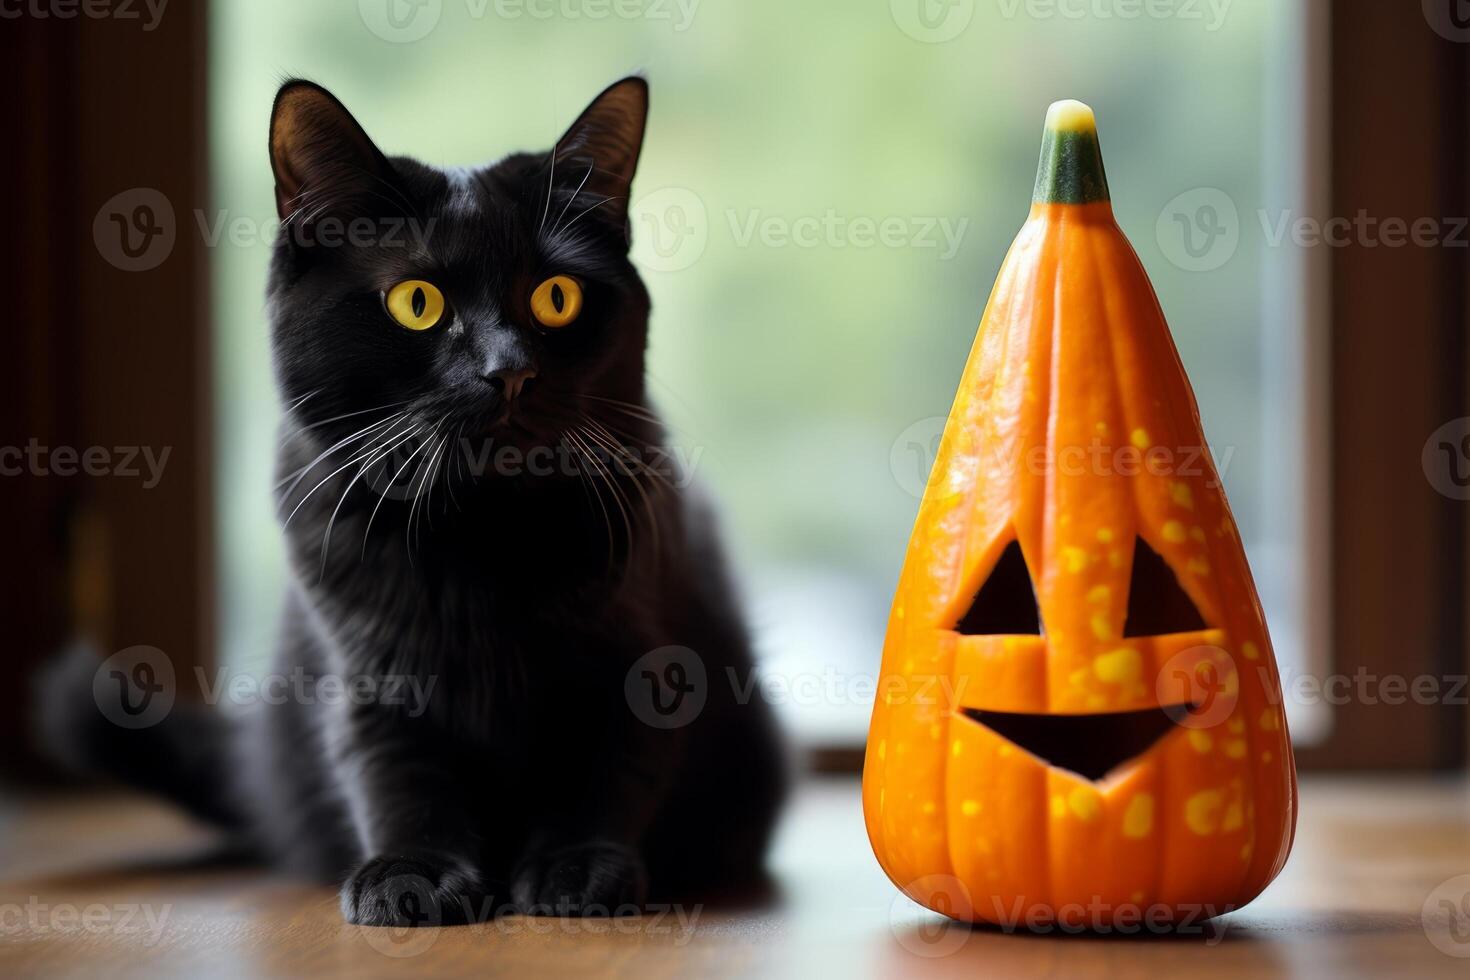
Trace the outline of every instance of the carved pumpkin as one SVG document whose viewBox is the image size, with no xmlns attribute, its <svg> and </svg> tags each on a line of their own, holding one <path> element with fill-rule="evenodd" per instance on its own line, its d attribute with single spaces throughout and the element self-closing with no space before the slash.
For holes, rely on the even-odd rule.
<svg viewBox="0 0 1470 980">
<path fill-rule="evenodd" d="M 1226 912 L 1251 900 L 1277 875 L 1290 849 L 1297 809 L 1295 772 L 1272 649 L 1242 545 L 1205 443 L 1195 400 L 1148 278 L 1112 214 L 1092 111 L 1078 102 L 1062 102 L 1049 109 L 1031 212 L 1001 267 L 965 369 L 919 512 L 889 621 L 864 770 L 864 809 L 870 841 L 885 871 L 913 900 L 958 919 L 1004 923 L 1047 921 L 1075 905 L 1087 910 L 1087 925 L 1137 922 L 1140 908 L 1157 920 L 1178 922 Z"/>
</svg>

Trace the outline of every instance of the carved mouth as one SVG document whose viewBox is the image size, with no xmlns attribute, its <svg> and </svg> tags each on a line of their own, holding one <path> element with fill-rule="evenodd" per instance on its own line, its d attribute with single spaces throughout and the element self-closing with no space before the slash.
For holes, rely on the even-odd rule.
<svg viewBox="0 0 1470 980">
<path fill-rule="evenodd" d="M 1101 780 L 1120 765 L 1144 753 L 1172 730 L 1192 709 L 1190 705 L 1179 704 L 1131 711 L 1081 715 L 1014 713 L 970 708 L 962 709 L 966 716 L 1052 766 L 1068 770 L 1092 781 Z"/>
</svg>

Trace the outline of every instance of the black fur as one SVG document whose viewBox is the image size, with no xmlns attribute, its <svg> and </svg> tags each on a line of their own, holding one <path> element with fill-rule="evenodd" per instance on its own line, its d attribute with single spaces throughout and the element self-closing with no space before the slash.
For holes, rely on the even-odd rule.
<svg viewBox="0 0 1470 980">
<path fill-rule="evenodd" d="M 670 469 L 657 476 L 619 456 L 651 461 L 665 434 L 644 393 L 649 296 L 628 258 L 626 199 L 643 132 L 646 84 L 628 78 L 601 94 L 551 152 L 514 155 L 484 169 L 448 172 L 380 153 L 334 97 L 308 82 L 287 82 L 276 101 L 271 146 L 284 229 L 272 261 L 269 294 L 276 376 L 287 411 L 279 442 L 280 501 L 292 571 L 276 671 L 433 681 L 426 709 L 379 703 L 330 706 L 312 698 L 204 720 L 181 708 L 146 738 L 190 745 L 162 750 L 173 775 L 135 781 L 171 794 L 200 814 L 241 828 L 263 857 L 285 868 L 340 882 L 343 916 L 356 923 L 406 922 L 429 901 L 443 922 L 512 901 L 528 912 L 607 912 L 654 895 L 701 894 L 757 873 L 784 788 L 783 766 L 767 705 L 737 696 L 753 665 L 710 516 Z M 691 723 L 670 729 L 647 724 L 625 694 L 625 679 L 640 656 L 672 644 L 695 650 L 704 669 L 706 705 Z M 406 277 L 431 281 L 449 304 L 443 322 L 421 333 L 400 328 L 383 309 L 383 292 Z M 586 306 L 576 323 L 556 331 L 539 328 L 527 305 L 536 283 L 558 273 L 582 282 Z M 366 218 L 374 240 L 332 246 L 321 233 Z M 93 764 L 116 769 L 139 733 L 119 733 L 112 750 L 91 756 Z M 514 454 L 480 475 L 468 464 L 506 445 Z M 513 461 L 537 448 L 550 454 L 549 471 Z M 232 773 L 226 787 L 199 773 Z M 504 381 L 528 378 L 513 399 Z"/>
</svg>

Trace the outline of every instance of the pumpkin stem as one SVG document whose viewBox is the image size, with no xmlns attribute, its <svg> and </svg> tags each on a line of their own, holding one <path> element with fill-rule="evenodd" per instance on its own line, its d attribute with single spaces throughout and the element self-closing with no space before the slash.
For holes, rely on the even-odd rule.
<svg viewBox="0 0 1470 980">
<path fill-rule="evenodd" d="M 1047 111 L 1039 165 L 1033 195 L 1033 203 L 1083 204 L 1110 200 L 1096 129 L 1094 113 L 1090 107 L 1074 99 L 1054 102 Z"/>
</svg>

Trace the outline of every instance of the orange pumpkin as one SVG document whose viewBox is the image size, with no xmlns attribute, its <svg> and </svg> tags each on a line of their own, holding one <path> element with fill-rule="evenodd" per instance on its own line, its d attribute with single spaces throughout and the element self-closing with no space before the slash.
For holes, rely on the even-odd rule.
<svg viewBox="0 0 1470 980">
<path fill-rule="evenodd" d="M 1061 102 L 1048 113 L 1033 204 L 990 295 L 929 479 L 890 616 L 864 769 L 864 810 L 872 847 L 888 876 L 915 901 L 959 919 L 1023 925 L 1076 919 L 1089 926 L 1200 919 L 1244 905 L 1278 874 L 1291 847 L 1296 811 L 1295 771 L 1272 648 L 1239 536 L 1205 444 L 1195 400 L 1149 280 L 1112 214 L 1092 111 L 1081 103 Z"/>
</svg>

